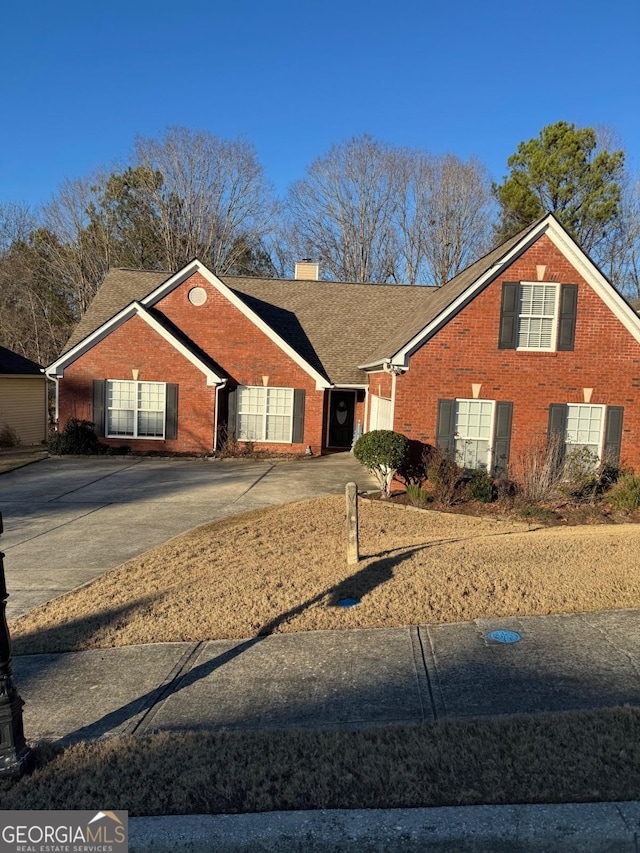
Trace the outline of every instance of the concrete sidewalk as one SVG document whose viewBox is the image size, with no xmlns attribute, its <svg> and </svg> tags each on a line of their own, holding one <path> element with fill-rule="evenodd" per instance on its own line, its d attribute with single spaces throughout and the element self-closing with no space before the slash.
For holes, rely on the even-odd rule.
<svg viewBox="0 0 640 853">
<path fill-rule="evenodd" d="M 184 730 L 324 728 L 346 729 L 417 723 L 444 718 L 464 718 L 640 704 L 640 610 L 588 614 L 487 620 L 441 626 L 284 634 L 238 641 L 148 645 L 65 654 L 14 657 L 14 678 L 24 701 L 24 730 L 29 740 L 58 739 L 68 743 L 114 735 Z M 131 853 L 160 853 L 177 850 L 193 853 L 375 853 L 422 851 L 472 853 L 567 851 L 578 853 L 639 851 L 640 803 L 597 803 L 303 812 L 130 819 Z M 493 631 L 516 631 L 522 639 L 506 644 L 488 638 Z"/>
<path fill-rule="evenodd" d="M 590 614 L 485 620 L 441 626 L 281 634 L 244 640 L 157 644 L 63 654 L 14 657 L 15 682 L 25 702 L 25 731 L 30 739 L 62 739 L 69 742 L 123 733 L 204 729 L 355 728 L 417 723 L 444 718 L 457 719 L 640 704 L 640 611 L 630 610 Z M 494 630 L 516 631 L 522 640 L 507 645 L 488 638 Z"/>
</svg>

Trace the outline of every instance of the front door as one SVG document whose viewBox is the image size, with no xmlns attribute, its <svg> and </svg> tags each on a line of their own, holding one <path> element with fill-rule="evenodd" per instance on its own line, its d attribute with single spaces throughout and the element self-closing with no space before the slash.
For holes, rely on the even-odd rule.
<svg viewBox="0 0 640 853">
<path fill-rule="evenodd" d="M 352 391 L 331 390 L 330 395 L 329 414 L 328 447 L 333 448 L 350 449 L 352 444 L 354 429 L 355 406 L 356 392 Z"/>
</svg>

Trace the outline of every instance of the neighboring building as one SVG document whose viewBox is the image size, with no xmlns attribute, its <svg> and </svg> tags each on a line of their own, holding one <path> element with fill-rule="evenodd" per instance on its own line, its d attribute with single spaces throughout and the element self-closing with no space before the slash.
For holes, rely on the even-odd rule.
<svg viewBox="0 0 640 853">
<path fill-rule="evenodd" d="M 0 346 L 0 444 L 4 444 L 14 439 L 23 445 L 35 445 L 46 441 L 48 421 L 47 406 L 47 380 L 40 365 Z"/>
<path fill-rule="evenodd" d="M 569 445 L 582 446 L 640 469 L 640 318 L 550 214 L 530 226 L 439 288 L 317 282 L 317 266 L 300 265 L 306 280 L 283 281 L 213 275 L 197 259 L 175 274 L 112 269 L 60 358 L 46 372 L 59 381 L 59 424 L 74 416 L 95 421 L 97 434 L 110 444 L 126 443 L 133 448 L 209 453 L 226 434 L 276 452 L 319 452 L 350 448 L 355 429 L 392 428 L 420 441 L 452 450 L 470 467 L 479 465 L 504 475 L 532 443 L 544 441 L 549 429 L 560 429 Z"/>
</svg>

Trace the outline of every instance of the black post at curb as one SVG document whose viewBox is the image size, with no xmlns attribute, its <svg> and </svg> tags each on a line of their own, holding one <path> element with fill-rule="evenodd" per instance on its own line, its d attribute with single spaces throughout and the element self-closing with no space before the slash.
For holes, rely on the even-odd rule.
<svg viewBox="0 0 640 853">
<path fill-rule="evenodd" d="M 0 778 L 19 777 L 33 768 L 34 756 L 32 750 L 28 747 L 24 738 L 22 712 L 24 702 L 19 695 L 13 682 L 11 670 L 11 641 L 6 618 L 6 601 L 8 597 L 4 569 L 4 554 L 0 551 Z M 2 516 L 0 512 L 0 534 L 3 530 Z"/>
</svg>

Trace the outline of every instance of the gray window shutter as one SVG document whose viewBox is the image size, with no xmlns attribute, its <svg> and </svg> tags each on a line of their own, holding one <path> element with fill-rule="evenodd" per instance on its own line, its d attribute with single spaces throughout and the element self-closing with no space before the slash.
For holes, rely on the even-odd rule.
<svg viewBox="0 0 640 853">
<path fill-rule="evenodd" d="M 517 340 L 518 310 L 518 304 L 519 284 L 512 282 L 503 282 L 502 287 L 502 297 L 500 321 L 500 327 L 498 349 L 515 349 Z"/>
<path fill-rule="evenodd" d="M 100 438 L 105 436 L 105 396 L 106 380 L 93 380 L 93 410 L 92 417 L 94 425 L 94 431 L 96 436 Z"/>
<path fill-rule="evenodd" d="M 561 286 L 560 307 L 559 326 L 557 348 L 560 351 L 573 351 L 575 342 L 576 314 L 577 308 L 578 286 L 574 284 L 565 284 Z"/>
<path fill-rule="evenodd" d="M 166 383 L 166 402 L 165 425 L 165 440 L 173 440 L 177 439 L 178 423 L 178 385 L 174 383 Z"/>
<path fill-rule="evenodd" d="M 611 465 L 618 465 L 620 461 L 624 407 L 612 406 L 608 406 L 606 412 L 606 419 L 604 449 L 604 463 Z"/>
<path fill-rule="evenodd" d="M 548 436 L 548 442 L 554 436 L 560 436 L 558 451 L 558 461 L 561 462 L 564 457 L 566 446 L 566 430 L 568 410 L 566 404 L 550 404 L 549 409 Z"/>
<path fill-rule="evenodd" d="M 237 404 L 237 388 L 229 388 L 227 395 L 227 437 L 231 439 L 236 438 L 236 426 Z"/>
<path fill-rule="evenodd" d="M 550 435 L 560 433 L 565 440 L 566 435 L 567 407 L 565 404 L 550 404 L 549 411 L 548 434 Z"/>
<path fill-rule="evenodd" d="M 455 453 L 455 413 L 456 405 L 455 400 L 448 400 L 442 399 L 438 401 L 436 444 L 446 454 L 453 458 Z"/>
<path fill-rule="evenodd" d="M 494 468 L 493 473 L 496 478 L 506 478 L 508 475 L 508 470 L 510 446 L 512 422 L 513 403 L 509 402 L 498 402 L 496 405 L 496 417 L 494 441 Z"/>
<path fill-rule="evenodd" d="M 293 428 L 292 443 L 303 443 L 304 437 L 305 397 L 306 393 L 304 389 L 294 389 L 293 412 Z"/>
</svg>

